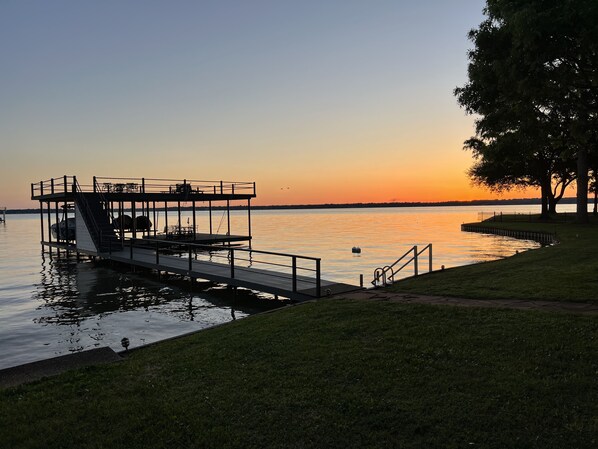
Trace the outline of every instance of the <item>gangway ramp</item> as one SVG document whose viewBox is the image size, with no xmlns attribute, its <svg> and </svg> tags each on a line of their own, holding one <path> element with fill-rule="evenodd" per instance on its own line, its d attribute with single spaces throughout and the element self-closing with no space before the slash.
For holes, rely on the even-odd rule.
<svg viewBox="0 0 598 449">
<path fill-rule="evenodd" d="M 238 287 L 242 287 L 285 297 L 299 301 L 359 290 L 358 286 L 321 279 L 320 259 L 311 257 L 255 250 L 247 248 L 154 241 L 150 243 L 141 239 L 130 239 L 125 242 L 124 249 L 99 253 L 99 257 L 135 266 L 179 274 L 194 279 L 203 279 Z M 173 245 L 177 246 L 173 252 Z"/>
</svg>

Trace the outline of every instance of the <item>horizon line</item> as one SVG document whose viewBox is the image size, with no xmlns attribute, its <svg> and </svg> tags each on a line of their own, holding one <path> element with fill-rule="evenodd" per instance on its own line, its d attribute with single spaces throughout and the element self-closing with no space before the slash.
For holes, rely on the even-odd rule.
<svg viewBox="0 0 598 449">
<path fill-rule="evenodd" d="M 541 204 L 541 199 L 531 197 L 530 198 L 500 199 L 462 200 L 432 201 L 425 202 L 421 201 L 366 202 L 342 203 L 291 204 L 275 205 L 253 205 L 251 208 L 255 210 L 300 209 L 370 208 L 395 207 L 436 207 L 460 205 L 498 205 L 505 204 L 530 205 Z M 6 208 L 6 214 L 27 213 L 35 213 L 41 210 L 38 208 L 30 208 L 10 209 Z M 561 204 L 575 203 L 576 197 L 565 197 L 558 202 Z M 246 209 L 247 205 L 231 205 L 230 209 Z M 212 209 L 217 209 L 226 208 L 226 206 L 212 206 Z M 191 209 L 191 206 L 184 206 L 180 210 Z M 204 206 L 196 207 L 199 210 L 208 209 Z M 176 207 L 169 207 L 168 209 L 176 209 Z"/>
</svg>

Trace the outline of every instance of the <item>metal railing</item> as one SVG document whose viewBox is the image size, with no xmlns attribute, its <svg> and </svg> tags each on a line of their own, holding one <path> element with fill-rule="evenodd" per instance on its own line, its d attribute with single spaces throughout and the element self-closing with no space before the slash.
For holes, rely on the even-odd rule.
<svg viewBox="0 0 598 449">
<path fill-rule="evenodd" d="M 192 194 L 247 194 L 255 196 L 256 190 L 254 182 L 218 181 L 167 179 L 143 178 L 120 178 L 98 177 L 94 176 L 93 183 L 94 192 L 102 191 L 106 193 L 158 193 L 181 194 L 185 195 Z"/>
<path fill-rule="evenodd" d="M 75 188 L 74 184 L 76 177 L 65 175 L 61 177 L 51 178 L 47 180 L 43 180 L 36 183 L 31 183 L 31 197 L 33 197 L 51 194 L 63 194 L 75 192 Z"/>
<path fill-rule="evenodd" d="M 419 257 L 426 251 L 428 251 L 428 273 L 433 271 L 432 267 L 433 261 L 432 244 L 430 243 L 420 250 L 418 250 L 418 246 L 415 245 L 407 251 L 392 264 L 388 266 L 381 267 L 374 269 L 374 277 L 371 283 L 375 286 L 385 286 L 393 283 L 397 274 L 410 264 L 413 263 L 414 276 L 418 276 L 420 271 L 419 268 Z M 398 264 L 406 259 L 407 259 L 400 267 L 396 268 Z"/>
<path fill-rule="evenodd" d="M 179 257 L 188 259 L 188 274 L 193 273 L 193 261 L 205 261 L 221 263 L 229 266 L 228 276 L 232 279 L 236 278 L 239 272 L 244 271 L 248 272 L 259 267 L 261 275 L 282 278 L 291 278 L 291 292 L 298 293 L 298 281 L 313 286 L 315 293 L 314 297 L 320 297 L 322 292 L 321 283 L 321 259 L 313 257 L 259 250 L 249 248 L 177 242 L 169 240 L 165 241 L 150 239 L 137 239 L 133 238 L 125 240 L 124 248 L 118 246 L 118 250 L 128 251 L 128 258 L 133 260 L 135 255 L 135 249 L 142 249 L 154 251 L 155 257 L 154 262 L 158 267 L 162 256 L 177 254 Z M 115 250 L 110 245 L 109 252 L 110 256 Z M 306 289 L 302 288 L 301 293 L 307 295 Z"/>
<path fill-rule="evenodd" d="M 165 193 L 187 195 L 193 194 L 236 195 L 256 195 L 256 182 L 189 180 L 183 179 L 131 178 L 94 177 L 92 184 L 78 184 L 81 193 Z M 33 198 L 44 195 L 75 192 L 72 189 L 74 176 L 64 176 L 36 182 L 31 184 L 31 197 Z"/>
<path fill-rule="evenodd" d="M 477 213 L 477 222 L 521 222 L 528 223 L 537 222 L 540 217 L 540 212 L 492 212 L 482 211 Z M 556 215 L 551 217 L 551 222 L 564 222 L 572 220 L 575 218 L 575 212 L 560 212 Z"/>
</svg>

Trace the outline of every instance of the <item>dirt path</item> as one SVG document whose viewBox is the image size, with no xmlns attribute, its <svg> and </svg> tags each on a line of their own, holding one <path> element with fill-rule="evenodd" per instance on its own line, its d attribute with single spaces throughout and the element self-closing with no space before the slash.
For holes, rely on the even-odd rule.
<svg viewBox="0 0 598 449">
<path fill-rule="evenodd" d="M 555 301 L 524 300 L 512 299 L 489 299 L 485 300 L 423 295 L 405 293 L 391 292 L 380 289 L 372 289 L 368 290 L 363 290 L 336 296 L 336 298 L 356 299 L 425 304 L 461 306 L 467 307 L 504 308 L 526 310 L 539 310 L 553 312 L 557 312 L 587 314 L 598 314 L 598 303 L 563 302 Z"/>
</svg>

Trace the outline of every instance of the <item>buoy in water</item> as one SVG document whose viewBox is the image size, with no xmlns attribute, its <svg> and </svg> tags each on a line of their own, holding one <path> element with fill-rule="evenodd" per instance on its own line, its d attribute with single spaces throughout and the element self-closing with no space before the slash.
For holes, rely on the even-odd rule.
<svg viewBox="0 0 598 449">
<path fill-rule="evenodd" d="M 361 248 L 359 247 L 353 247 L 352 249 L 352 253 L 357 253 L 357 254 L 361 253 Z"/>
</svg>

